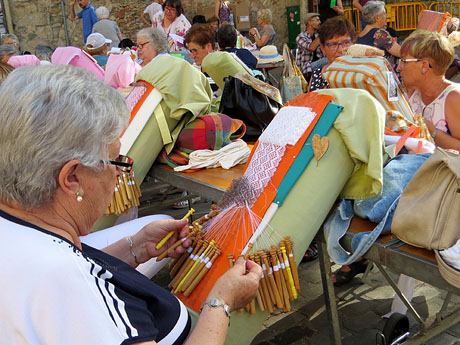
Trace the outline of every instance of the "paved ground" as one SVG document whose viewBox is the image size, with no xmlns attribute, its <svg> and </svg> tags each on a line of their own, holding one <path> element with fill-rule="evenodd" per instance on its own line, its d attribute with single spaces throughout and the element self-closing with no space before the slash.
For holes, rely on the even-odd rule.
<svg viewBox="0 0 460 345">
<path fill-rule="evenodd" d="M 326 345 L 331 344 L 329 337 L 330 323 L 327 318 L 322 291 L 319 264 L 318 260 L 313 262 L 300 264 L 299 271 L 301 290 L 299 298 L 292 303 L 292 311 L 285 314 L 273 315 L 266 320 L 263 329 L 253 341 L 251 345 L 285 345 L 289 344 Z M 369 274 L 365 283 L 361 283 L 360 274 L 348 285 L 336 289 L 343 345 L 371 345 L 376 344 L 376 334 L 383 328 L 385 321 L 380 317 L 390 311 L 394 291 L 385 281 L 382 276 L 375 267 Z M 429 324 L 435 321 L 435 317 L 443 302 L 446 293 L 422 282 L 418 282 L 413 299 L 414 307 L 423 319 Z M 460 345 L 460 324 L 457 325 L 442 333 L 425 344 L 431 345 Z M 169 214 L 176 218 L 180 218 L 186 213 L 187 209 L 177 210 L 169 206 L 155 212 Z M 193 206 L 197 211 L 198 216 L 205 213 L 209 210 L 210 202 L 200 201 Z M 460 304 L 460 297 L 454 296 L 450 305 L 451 310 Z M 416 331 L 417 325 L 414 319 L 409 316 L 412 333 Z M 158 281 L 167 282 L 167 272 L 158 277 Z M 397 276 L 392 274 L 393 279 L 397 281 Z M 334 270 L 339 267 L 335 265 Z"/>
</svg>

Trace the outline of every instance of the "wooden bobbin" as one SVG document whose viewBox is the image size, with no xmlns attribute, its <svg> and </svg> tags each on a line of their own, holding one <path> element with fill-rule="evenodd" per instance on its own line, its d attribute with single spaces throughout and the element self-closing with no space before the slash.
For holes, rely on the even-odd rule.
<svg viewBox="0 0 460 345">
<path fill-rule="evenodd" d="M 300 292 L 300 284 L 298 274 L 297 264 L 296 263 L 293 251 L 293 244 L 291 240 L 290 241 L 290 236 L 286 236 L 285 240 L 286 242 L 286 248 L 288 257 L 291 267 L 292 275 L 293 273 L 294 282 L 297 292 Z"/>
<path fill-rule="evenodd" d="M 289 274 L 286 269 L 286 266 L 285 266 L 282 254 L 281 249 L 277 248 L 276 253 L 282 269 L 282 273 L 284 278 L 285 286 L 286 286 L 290 301 L 294 300 L 294 297 L 292 291 L 289 287 Z"/>
<path fill-rule="evenodd" d="M 269 311 L 269 313 L 273 313 L 274 310 L 272 300 L 269 293 L 267 285 L 266 276 L 266 270 L 263 270 L 262 279 L 261 277 L 260 284 L 261 294 L 262 300 L 264 304 L 265 309 Z M 255 257 L 255 262 L 261 266 L 262 266 L 263 268 L 261 260 L 259 252 Z"/>
</svg>

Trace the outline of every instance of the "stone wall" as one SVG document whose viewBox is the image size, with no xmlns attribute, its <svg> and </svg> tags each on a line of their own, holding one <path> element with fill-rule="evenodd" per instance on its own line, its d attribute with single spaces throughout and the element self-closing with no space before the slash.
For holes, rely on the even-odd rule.
<svg viewBox="0 0 460 345">
<path fill-rule="evenodd" d="M 62 2 L 58 0 L 2 0 L 9 3 L 14 32 L 19 38 L 23 49 L 32 51 L 38 43 L 47 43 L 54 47 L 66 45 L 66 37 L 62 9 Z M 110 18 L 118 23 L 123 35 L 134 40 L 137 31 L 145 26 L 139 16 L 147 5 L 152 2 L 149 0 L 92 0 L 94 8 L 104 5 L 110 10 Z M 263 8 L 271 8 L 273 15 L 273 24 L 279 36 L 277 44 L 280 48 L 283 42 L 287 42 L 286 6 L 300 5 L 300 0 L 239 0 L 249 2 L 251 14 L 250 19 L 252 26 L 257 25 L 256 11 Z M 79 46 L 83 45 L 81 20 L 75 21 L 68 20 L 69 8 L 69 0 L 64 1 L 70 45 Z M 186 17 L 191 21 L 194 15 L 214 4 L 214 0 L 183 0 L 183 5 Z M 80 9 L 78 4 L 74 5 L 77 13 Z M 302 13 L 305 11 L 305 1 L 303 1 Z"/>
</svg>

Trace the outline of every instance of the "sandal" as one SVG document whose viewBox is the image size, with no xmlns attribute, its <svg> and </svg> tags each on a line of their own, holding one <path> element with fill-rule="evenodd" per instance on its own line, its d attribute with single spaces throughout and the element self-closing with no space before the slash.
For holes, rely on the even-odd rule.
<svg viewBox="0 0 460 345">
<path fill-rule="evenodd" d="M 317 259 L 319 254 L 317 242 L 313 240 L 305 253 L 301 261 L 302 262 L 309 262 L 313 261 Z"/>
<path fill-rule="evenodd" d="M 335 279 L 334 286 L 338 287 L 348 283 L 354 278 L 357 274 L 364 273 L 367 267 L 371 262 L 364 259 L 355 262 L 349 265 L 350 271 L 343 271 L 340 269 L 335 272 L 334 271 Z"/>
</svg>

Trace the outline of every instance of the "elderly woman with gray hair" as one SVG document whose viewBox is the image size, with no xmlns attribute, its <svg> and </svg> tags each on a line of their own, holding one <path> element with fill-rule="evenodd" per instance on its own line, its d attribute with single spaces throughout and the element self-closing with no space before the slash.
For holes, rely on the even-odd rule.
<svg viewBox="0 0 460 345">
<path fill-rule="evenodd" d="M 105 6 L 101 6 L 96 9 L 96 15 L 99 21 L 93 25 L 92 33 L 100 33 L 106 38 L 111 40 L 110 48 L 114 47 L 118 47 L 119 44 L 123 37 L 118 26 L 116 22 L 108 19 L 109 17 L 109 11 Z"/>
<path fill-rule="evenodd" d="M 0 61 L 7 63 L 10 58 L 15 55 L 19 55 L 19 51 L 18 50 L 14 45 L 10 44 L 4 44 L 0 46 Z"/>
<path fill-rule="evenodd" d="M 169 49 L 168 41 L 166 35 L 160 30 L 156 28 L 152 27 L 140 30 L 137 34 L 137 48 L 138 58 L 142 61 L 141 66 L 143 67 L 153 60 L 156 56 L 160 54 L 164 54 L 168 53 Z"/>
<path fill-rule="evenodd" d="M 401 55 L 400 51 L 401 47 L 396 41 L 396 38 L 392 37 L 386 29 L 385 31 L 386 25 L 387 14 L 384 1 L 369 1 L 364 6 L 362 11 L 363 17 L 367 24 L 359 34 L 356 43 L 365 45 L 374 46 L 385 51 L 385 57 L 389 58 L 390 56 L 400 57 Z"/>
<path fill-rule="evenodd" d="M 29 344 L 144 344 L 223 344 L 229 322 L 225 309 L 215 307 L 215 300 L 233 310 L 248 304 L 255 295 L 262 270 L 258 265 L 241 259 L 216 282 L 208 297 L 214 301 L 206 303 L 190 336 L 190 317 L 184 305 L 173 295 L 153 283 L 133 268 L 159 254 L 154 246 L 170 231 L 174 232 L 173 238 L 167 242 L 167 246 L 188 233 L 187 220 L 166 220 L 147 224 L 138 231 L 100 250 L 85 244 L 80 237 L 88 235 L 94 223 L 105 211 L 113 194 L 116 180 L 122 170 L 130 168 L 133 162 L 119 155 L 121 134 L 127 124 L 130 114 L 123 97 L 115 90 L 105 85 L 89 72 L 81 68 L 51 65 L 35 67 L 24 67 L 13 71 L 0 86 L 0 173 L 0 273 L 5 284 L 0 299 L 2 342 L 10 344 L 18 342 Z M 190 244 L 187 239 L 178 249 L 169 249 L 168 255 L 177 256 Z"/>
</svg>

